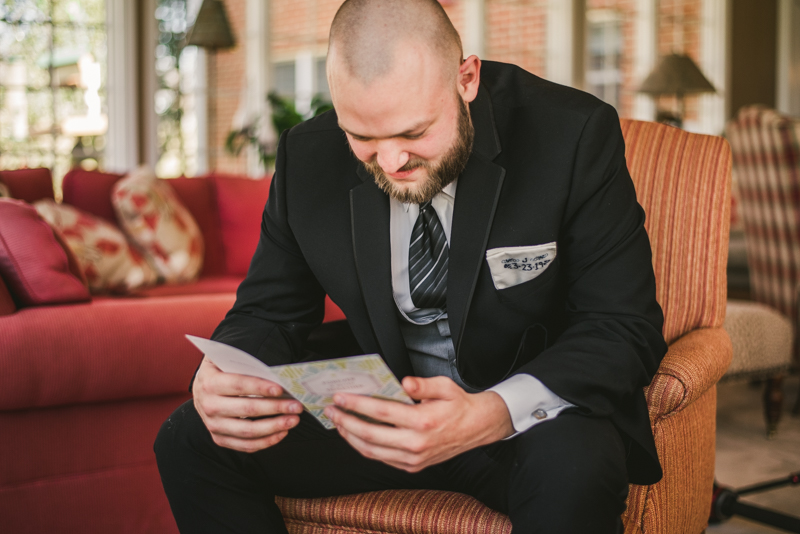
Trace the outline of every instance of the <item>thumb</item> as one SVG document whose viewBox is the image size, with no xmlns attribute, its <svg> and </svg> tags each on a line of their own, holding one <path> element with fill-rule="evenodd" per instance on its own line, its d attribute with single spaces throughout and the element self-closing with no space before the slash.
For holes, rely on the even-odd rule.
<svg viewBox="0 0 800 534">
<path fill-rule="evenodd" d="M 402 383 L 403 387 L 410 397 L 415 400 L 432 399 L 443 399 L 453 397 L 452 386 L 458 387 L 450 378 L 444 377 L 437 377 L 425 378 L 408 376 L 403 379 Z"/>
</svg>

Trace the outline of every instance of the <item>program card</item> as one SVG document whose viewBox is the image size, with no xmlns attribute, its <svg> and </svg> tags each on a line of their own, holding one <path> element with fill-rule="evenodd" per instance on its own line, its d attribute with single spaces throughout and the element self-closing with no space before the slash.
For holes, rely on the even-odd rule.
<svg viewBox="0 0 800 534">
<path fill-rule="evenodd" d="M 334 429 L 334 423 L 323 414 L 324 408 L 333 404 L 333 395 L 338 392 L 353 393 L 411 404 L 415 403 L 406 393 L 384 361 L 378 354 L 363 355 L 335 359 L 274 366 L 268 366 L 261 361 L 245 352 L 223 343 L 187 335 L 188 339 L 216 365 L 223 371 L 268 379 L 281 385 L 287 393 L 302 403 L 305 409 L 310 413 L 327 429 Z"/>
</svg>

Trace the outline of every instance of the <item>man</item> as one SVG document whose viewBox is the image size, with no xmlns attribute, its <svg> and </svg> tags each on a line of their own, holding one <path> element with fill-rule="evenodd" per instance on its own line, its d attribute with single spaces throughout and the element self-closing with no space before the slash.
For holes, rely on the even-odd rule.
<svg viewBox="0 0 800 534">
<path fill-rule="evenodd" d="M 232 309 L 212 337 L 245 350 L 271 365 L 301 360 L 306 337 L 322 320 L 325 293 L 343 309 L 363 353 L 379 352 L 418 404 L 411 406 L 354 395 L 337 394 L 337 405 L 389 424 L 376 426 L 331 406 L 326 412 L 339 432 L 326 431 L 293 401 L 279 398 L 280 387 L 268 381 L 220 372 L 210 361 L 202 361 L 194 381 L 194 401 L 179 408 L 163 426 L 155 445 L 163 483 L 182 532 L 286 532 L 273 496 L 314 497 L 391 488 L 431 488 L 465 492 L 510 516 L 515 532 L 620 532 L 628 482 L 653 484 L 661 476 L 643 393 L 666 350 L 643 216 L 627 171 L 618 119 L 613 109 L 585 93 L 552 84 L 514 67 L 462 57 L 459 36 L 436 0 L 346 0 L 331 25 L 328 71 L 334 110 L 283 134 L 258 248 Z"/>
</svg>

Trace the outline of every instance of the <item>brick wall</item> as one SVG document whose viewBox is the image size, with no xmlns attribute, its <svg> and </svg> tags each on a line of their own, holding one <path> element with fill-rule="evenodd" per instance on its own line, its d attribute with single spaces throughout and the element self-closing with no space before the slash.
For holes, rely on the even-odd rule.
<svg viewBox="0 0 800 534">
<path fill-rule="evenodd" d="M 546 14 L 547 0 L 486 0 L 486 36 L 485 59 L 505 62 L 515 64 L 539 76 L 544 76 L 546 67 Z"/>
</svg>

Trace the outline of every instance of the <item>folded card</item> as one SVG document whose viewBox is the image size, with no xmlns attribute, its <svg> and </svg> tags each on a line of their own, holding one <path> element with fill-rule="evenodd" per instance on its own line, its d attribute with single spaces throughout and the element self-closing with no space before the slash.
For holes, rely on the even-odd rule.
<svg viewBox="0 0 800 534">
<path fill-rule="evenodd" d="M 303 404 L 304 408 L 326 428 L 331 430 L 336 425 L 322 413 L 325 407 L 333 404 L 333 395 L 338 392 L 353 393 L 410 404 L 414 402 L 405 392 L 397 379 L 381 357 L 377 354 L 355 356 L 326 360 L 274 366 L 268 366 L 261 361 L 241 350 L 222 343 L 186 334 L 187 339 L 191 342 L 222 371 L 267 379 L 281 385 L 285 392 Z"/>
</svg>

